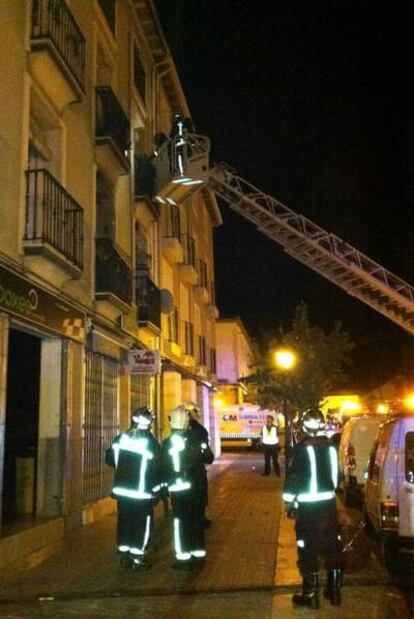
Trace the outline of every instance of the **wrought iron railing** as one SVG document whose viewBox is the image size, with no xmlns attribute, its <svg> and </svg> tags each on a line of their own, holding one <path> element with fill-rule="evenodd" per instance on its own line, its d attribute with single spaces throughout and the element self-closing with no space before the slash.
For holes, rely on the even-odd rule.
<svg viewBox="0 0 414 619">
<path fill-rule="evenodd" d="M 180 217 L 180 213 L 179 209 L 176 205 L 170 204 L 165 204 L 163 210 L 164 237 L 173 238 L 180 240 L 181 236 Z"/>
<path fill-rule="evenodd" d="M 116 296 L 127 304 L 131 304 L 132 294 L 132 271 L 125 261 L 114 247 L 113 242 L 110 238 L 96 238 L 96 276 L 95 289 L 97 293 L 110 293 Z"/>
<path fill-rule="evenodd" d="M 159 289 L 152 281 L 148 275 L 138 275 L 136 278 L 136 302 L 138 309 L 139 322 L 149 322 L 160 329 L 161 327 L 161 294 Z"/>
<path fill-rule="evenodd" d="M 83 269 L 83 209 L 46 169 L 26 170 L 26 215 L 24 240 L 47 243 L 78 267 Z"/>
<path fill-rule="evenodd" d="M 85 90 L 85 40 L 67 4 L 62 0 L 32 0 L 32 24 L 31 37 L 33 42 L 42 39 L 50 39 L 54 46 L 58 52 L 61 59 L 68 68 L 78 84 L 83 91 Z"/>
<path fill-rule="evenodd" d="M 118 100 L 110 86 L 100 86 L 95 88 L 96 94 L 96 122 L 95 135 L 97 139 L 112 139 L 124 157 L 127 158 L 129 149 L 130 135 L 130 122 Z"/>
<path fill-rule="evenodd" d="M 188 234 L 181 234 L 181 242 L 184 251 L 183 264 L 194 267 L 194 269 L 196 265 L 195 246 L 195 239 Z"/>
</svg>

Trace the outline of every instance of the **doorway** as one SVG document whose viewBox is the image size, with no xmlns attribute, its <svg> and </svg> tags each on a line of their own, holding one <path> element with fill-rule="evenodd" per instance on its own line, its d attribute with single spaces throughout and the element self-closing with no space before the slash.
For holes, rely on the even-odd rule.
<svg viewBox="0 0 414 619">
<path fill-rule="evenodd" d="M 4 525 L 14 525 L 17 521 L 36 515 L 36 478 L 39 424 L 40 363 L 41 355 L 41 339 L 22 331 L 10 329 L 9 335 L 8 358 L 4 464 L 2 510 L 2 521 Z"/>
</svg>

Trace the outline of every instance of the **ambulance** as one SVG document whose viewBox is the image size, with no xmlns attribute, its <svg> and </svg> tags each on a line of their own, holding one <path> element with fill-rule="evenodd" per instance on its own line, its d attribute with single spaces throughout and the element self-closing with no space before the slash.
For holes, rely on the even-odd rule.
<svg viewBox="0 0 414 619">
<path fill-rule="evenodd" d="M 272 415 L 276 423 L 280 425 L 280 421 L 276 412 L 272 410 L 262 409 L 257 405 L 245 403 L 241 405 L 230 405 L 220 409 L 220 437 L 222 447 L 245 447 L 255 449 L 259 448 L 260 431 L 265 424 L 268 415 Z"/>
</svg>

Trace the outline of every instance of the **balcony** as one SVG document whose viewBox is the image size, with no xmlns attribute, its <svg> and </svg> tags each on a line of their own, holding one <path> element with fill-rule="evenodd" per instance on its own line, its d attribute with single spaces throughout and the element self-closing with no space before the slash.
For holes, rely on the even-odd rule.
<svg viewBox="0 0 414 619">
<path fill-rule="evenodd" d="M 65 272 L 74 277 L 79 277 L 83 269 L 83 209 L 49 172 L 44 169 L 26 171 L 26 211 L 25 230 L 23 245 L 25 254 L 34 254 L 49 262 L 54 262 Z"/>
<path fill-rule="evenodd" d="M 162 215 L 162 228 L 163 232 L 162 245 L 162 249 L 167 258 L 174 262 L 182 263 L 184 256 L 183 248 L 181 244 L 180 211 L 178 207 L 168 203 L 163 206 Z"/>
<path fill-rule="evenodd" d="M 96 238 L 96 260 L 95 283 L 95 298 L 99 301 L 108 301 L 115 307 L 124 311 L 129 311 L 132 300 L 132 271 L 128 265 L 114 246 L 112 239 L 108 238 Z"/>
<path fill-rule="evenodd" d="M 32 75 L 56 106 L 60 110 L 68 104 L 82 100 L 85 92 L 85 40 L 67 4 L 62 0 L 32 0 L 31 51 L 29 58 Z"/>
<path fill-rule="evenodd" d="M 161 328 L 161 296 L 159 288 L 154 284 L 148 275 L 138 275 L 136 278 L 136 303 L 138 307 L 138 314 L 140 327 L 153 326 L 158 332 Z"/>
<path fill-rule="evenodd" d="M 187 234 L 181 234 L 181 244 L 183 248 L 183 261 L 180 265 L 180 276 L 183 282 L 193 285 L 197 282 L 197 278 L 198 276 L 196 268 L 195 247 L 195 241 L 193 237 Z"/>
<path fill-rule="evenodd" d="M 130 166 L 128 158 L 130 143 L 130 123 L 119 102 L 110 86 L 95 87 L 96 99 L 95 151 L 96 159 L 98 166 L 108 177 L 113 179 L 117 176 L 129 174 L 130 170 Z"/>
<path fill-rule="evenodd" d="M 204 183 L 208 182 L 209 174 L 209 158 L 210 144 L 207 137 L 184 131 L 184 135 L 166 139 L 157 150 L 157 155 L 153 161 L 156 172 L 156 200 L 160 203 L 166 203 L 168 198 L 178 205 L 185 200 Z"/>
<path fill-rule="evenodd" d="M 219 312 L 216 304 L 215 291 L 215 287 L 214 282 L 209 282 L 209 298 L 206 305 L 206 312 L 208 319 L 215 320 L 219 318 Z"/>
<path fill-rule="evenodd" d="M 197 262 L 197 280 L 194 286 L 194 296 L 195 300 L 201 303 L 207 303 L 209 298 L 208 285 L 208 275 L 207 264 L 204 260 L 200 259 Z"/>
</svg>

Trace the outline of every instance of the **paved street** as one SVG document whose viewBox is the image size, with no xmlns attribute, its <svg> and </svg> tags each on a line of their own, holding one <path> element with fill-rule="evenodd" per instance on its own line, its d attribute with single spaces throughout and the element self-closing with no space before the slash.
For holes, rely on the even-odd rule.
<svg viewBox="0 0 414 619">
<path fill-rule="evenodd" d="M 405 598 L 375 555 L 375 547 L 370 548 L 364 564 L 351 567 L 345 578 L 342 607 L 335 608 L 323 602 L 320 611 L 292 610 L 290 598 L 299 583 L 299 577 L 295 565 L 295 547 L 292 522 L 281 516 L 281 495 L 282 481 L 273 476 L 261 478 L 262 456 L 255 454 L 228 454 L 223 455 L 210 469 L 210 504 L 208 512 L 213 524 L 207 532 L 208 559 L 203 569 L 196 573 L 176 572 L 171 568 L 170 521 L 159 509 L 156 524 L 156 547 L 153 554 L 154 566 L 145 573 L 136 573 L 118 566 L 114 542 L 116 515 L 108 516 L 93 524 L 71 533 L 65 541 L 37 552 L 0 572 L 0 616 L 5 619 L 24 617 L 108 617 L 127 619 L 131 617 L 200 618 L 225 618 L 322 617 L 409 618 L 410 614 Z M 343 521 L 353 525 L 359 517 L 356 511 L 341 514 Z"/>
</svg>

